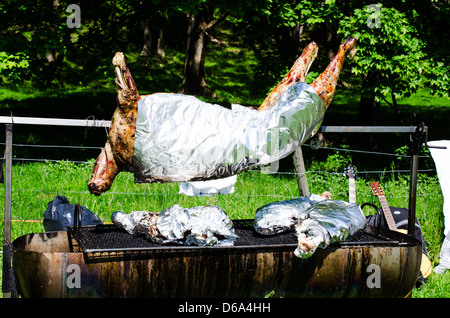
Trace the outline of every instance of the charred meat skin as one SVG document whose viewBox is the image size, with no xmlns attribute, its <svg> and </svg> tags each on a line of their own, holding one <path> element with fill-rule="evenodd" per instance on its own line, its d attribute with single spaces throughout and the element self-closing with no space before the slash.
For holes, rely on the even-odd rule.
<svg viewBox="0 0 450 318">
<path fill-rule="evenodd" d="M 117 93 L 117 107 L 113 116 L 107 142 L 109 142 L 113 151 L 116 162 L 120 168 L 130 171 L 132 164 L 132 160 L 134 153 L 134 136 L 137 116 L 138 102 L 141 98 L 137 90 L 136 86 L 129 70 L 125 63 L 125 58 L 122 52 L 117 52 L 113 59 L 113 65 L 115 66 L 116 76 L 115 82 L 118 88 Z"/>
<path fill-rule="evenodd" d="M 352 37 L 348 37 L 340 46 L 338 52 L 329 64 L 323 73 L 317 77 L 315 81 L 310 85 L 317 93 L 324 103 L 325 109 L 327 109 L 331 102 L 335 91 L 340 72 L 341 72 L 347 53 L 349 54 L 352 59 L 356 51 L 356 39 Z M 277 86 L 272 91 L 258 108 L 258 111 L 270 109 L 290 84 L 300 81 L 305 81 L 307 73 L 312 63 L 317 56 L 318 48 L 316 43 L 312 41 L 304 50 L 302 54 L 297 60 L 289 72 Z"/>
<path fill-rule="evenodd" d="M 333 98 L 339 76 L 346 56 L 348 52 L 351 59 L 356 54 L 356 39 L 352 37 L 348 37 L 340 46 L 338 52 L 323 73 L 316 78 L 310 85 L 316 92 L 323 101 L 326 109 L 328 108 Z"/>
<path fill-rule="evenodd" d="M 115 68 L 116 76 L 115 80 L 117 87 L 117 106 L 112 118 L 109 133 L 106 143 L 96 161 L 90 178 L 88 182 L 88 188 L 91 193 L 98 195 L 109 190 L 117 174 L 121 171 L 128 171 L 132 172 L 132 162 L 134 154 L 134 138 L 137 113 L 137 105 L 141 97 L 138 92 L 133 79 L 129 70 L 125 63 L 125 58 L 122 52 L 117 52 L 112 61 Z"/>
<path fill-rule="evenodd" d="M 266 98 L 263 103 L 259 106 L 258 111 L 265 110 L 272 108 L 278 99 L 286 90 L 289 85 L 295 82 L 305 82 L 306 76 L 310 67 L 312 63 L 316 57 L 318 52 L 318 47 L 315 42 L 311 42 L 310 44 L 306 46 L 301 55 L 296 61 L 286 76 L 282 80 L 271 92 Z"/>
<path fill-rule="evenodd" d="M 138 104 L 139 100 L 146 96 L 140 96 L 130 72 L 126 65 L 123 53 L 117 52 L 113 59 L 116 74 L 117 96 L 117 107 L 113 115 L 110 129 L 106 143 L 96 161 L 90 178 L 88 182 L 88 189 L 93 195 L 98 195 L 109 190 L 115 178 L 120 171 L 133 172 L 134 142 Z M 323 101 L 326 110 L 330 104 L 333 97 L 339 75 L 347 53 L 350 52 L 353 56 L 356 49 L 356 40 L 350 37 L 341 44 L 337 54 L 322 74 L 310 85 Z M 318 46 L 313 41 L 304 50 L 301 56 L 294 64 L 290 71 L 280 83 L 268 96 L 258 110 L 263 111 L 272 108 L 282 94 L 292 83 L 305 81 L 306 76 L 310 66 L 317 55 Z"/>
<path fill-rule="evenodd" d="M 109 190 L 116 175 L 120 172 L 119 168 L 116 163 L 108 140 L 96 160 L 90 179 L 88 182 L 88 187 L 89 191 L 93 194 L 98 195 Z"/>
</svg>

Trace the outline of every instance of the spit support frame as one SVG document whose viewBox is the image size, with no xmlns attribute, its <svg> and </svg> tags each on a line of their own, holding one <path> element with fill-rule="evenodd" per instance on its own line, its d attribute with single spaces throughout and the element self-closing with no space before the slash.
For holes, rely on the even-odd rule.
<svg viewBox="0 0 450 318">
<path fill-rule="evenodd" d="M 427 144 L 428 136 L 428 128 L 422 121 L 416 126 L 321 126 L 318 131 L 322 133 L 402 133 L 409 134 L 408 146 L 410 150 L 410 183 L 408 209 L 408 235 L 414 236 L 416 213 L 417 181 L 420 148 L 422 143 L 428 148 L 433 147 Z M 317 142 L 317 134 L 311 138 L 311 142 Z"/>
</svg>

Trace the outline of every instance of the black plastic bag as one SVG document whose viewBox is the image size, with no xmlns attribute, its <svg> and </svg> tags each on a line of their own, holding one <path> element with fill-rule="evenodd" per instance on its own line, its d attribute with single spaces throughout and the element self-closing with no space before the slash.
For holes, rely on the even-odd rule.
<svg viewBox="0 0 450 318">
<path fill-rule="evenodd" d="M 73 226 L 74 222 L 75 204 L 70 204 L 69 200 L 64 196 L 56 196 L 53 201 L 49 202 L 47 210 L 44 213 L 44 217 L 43 224 L 46 231 L 66 231 L 68 226 Z M 102 224 L 102 222 L 93 212 L 89 210 L 85 207 L 81 206 L 82 225 L 93 225 Z"/>
</svg>

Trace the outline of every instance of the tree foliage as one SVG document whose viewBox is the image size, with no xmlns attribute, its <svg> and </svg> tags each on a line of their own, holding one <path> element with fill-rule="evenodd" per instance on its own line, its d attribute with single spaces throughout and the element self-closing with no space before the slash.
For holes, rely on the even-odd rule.
<svg viewBox="0 0 450 318">
<path fill-rule="evenodd" d="M 24 74 L 27 70 L 29 66 L 29 59 L 27 55 L 23 52 L 18 52 L 15 54 L 10 54 L 6 52 L 0 52 L 0 75 L 8 81 L 19 82 L 24 78 Z"/>
<path fill-rule="evenodd" d="M 76 2 L 81 7 L 81 28 L 68 28 L 67 21 L 69 14 L 65 9 L 74 1 L 64 0 L 24 0 L 19 3 L 11 0 L 5 0 L 0 3 L 0 79 L 5 83 L 19 83 L 29 80 L 34 86 L 67 85 L 85 85 L 109 74 L 111 56 L 118 50 L 137 54 L 144 51 L 148 55 L 155 51 L 156 43 L 164 43 L 166 49 L 185 54 L 189 52 L 189 17 L 198 17 L 203 11 L 209 13 L 202 30 L 206 36 L 205 51 L 211 39 L 220 42 L 216 37 L 215 27 L 224 20 L 237 38 L 242 38 L 246 49 L 252 50 L 259 61 L 254 76 L 261 78 L 262 89 L 267 90 L 278 82 L 307 43 L 313 40 L 319 44 L 321 51 L 315 65 L 322 69 L 333 55 L 343 37 L 351 34 L 358 38 L 359 51 L 351 68 L 355 76 L 365 76 L 371 72 L 373 81 L 364 86 L 362 94 L 371 94 L 378 100 L 385 100 L 394 105 L 397 97 L 413 95 L 419 86 L 424 84 L 431 87 L 433 93 L 448 97 L 450 64 L 448 60 L 450 6 L 447 0 L 431 0 L 385 1 L 377 6 L 368 0 L 301 0 L 194 0 L 180 1 L 158 0 L 112 0 L 104 1 L 80 0 Z M 368 21 L 380 18 L 379 27 L 368 27 Z"/>
<path fill-rule="evenodd" d="M 360 76 L 370 72 L 377 75 L 370 78 L 371 82 L 363 88 L 362 94 L 373 95 L 377 101 L 384 100 L 388 96 L 396 98 L 404 96 L 409 96 L 417 91 L 422 81 L 422 76 L 428 66 L 424 59 L 425 55 L 423 51 L 424 42 L 416 36 L 417 32 L 407 19 L 405 15 L 394 8 L 387 8 L 378 3 L 376 6 L 367 6 L 361 9 L 356 9 L 351 17 L 341 19 L 339 33 L 345 36 L 353 35 L 358 41 L 358 53 L 355 57 L 352 72 Z"/>
<path fill-rule="evenodd" d="M 383 100 L 394 109 L 399 122 L 403 122 L 397 103 L 398 98 L 411 96 L 425 83 L 433 88 L 433 92 L 443 96 L 448 96 L 449 83 L 448 78 L 448 58 L 439 52 L 439 48 L 435 47 L 437 30 L 424 23 L 423 16 L 418 13 L 419 5 L 414 5 L 409 8 L 400 6 L 399 8 L 389 7 L 380 3 L 367 5 L 361 8 L 354 9 L 352 15 L 345 17 L 340 21 L 338 33 L 345 36 L 352 35 L 358 39 L 358 53 L 355 58 L 352 69 L 353 73 L 364 78 L 361 93 L 361 111 L 368 108 L 377 108 L 368 111 L 366 116 L 376 117 L 379 106 L 372 106 Z M 445 42 L 449 42 L 441 38 Z"/>
<path fill-rule="evenodd" d="M 367 6 L 361 9 L 355 9 L 352 16 L 343 18 L 340 22 L 339 33 L 345 36 L 352 35 L 358 39 L 358 53 L 354 60 L 352 71 L 355 75 L 363 75 L 369 72 L 377 74 L 373 81 L 364 89 L 363 94 L 373 94 L 377 100 L 386 99 L 386 96 L 401 97 L 407 97 L 416 92 L 426 77 L 436 73 L 435 66 L 443 66 L 443 62 L 434 63 L 433 57 L 426 54 L 427 39 L 421 37 L 414 20 L 408 19 L 408 15 L 394 8 L 385 7 L 381 4 Z M 445 95 L 445 88 L 438 91 Z M 445 74 L 440 78 L 445 83 Z M 436 79 L 435 86 L 439 85 Z"/>
</svg>

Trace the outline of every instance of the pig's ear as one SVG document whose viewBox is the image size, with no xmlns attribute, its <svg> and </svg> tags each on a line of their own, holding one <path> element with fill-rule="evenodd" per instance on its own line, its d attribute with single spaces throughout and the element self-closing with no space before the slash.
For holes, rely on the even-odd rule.
<svg viewBox="0 0 450 318">
<path fill-rule="evenodd" d="M 117 96 L 118 106 L 125 111 L 137 108 L 137 102 L 140 98 L 134 81 L 130 72 L 125 62 L 125 55 L 121 52 L 117 52 L 112 61 L 113 66 L 114 64 L 116 77 L 115 80 L 117 87 Z"/>
</svg>

